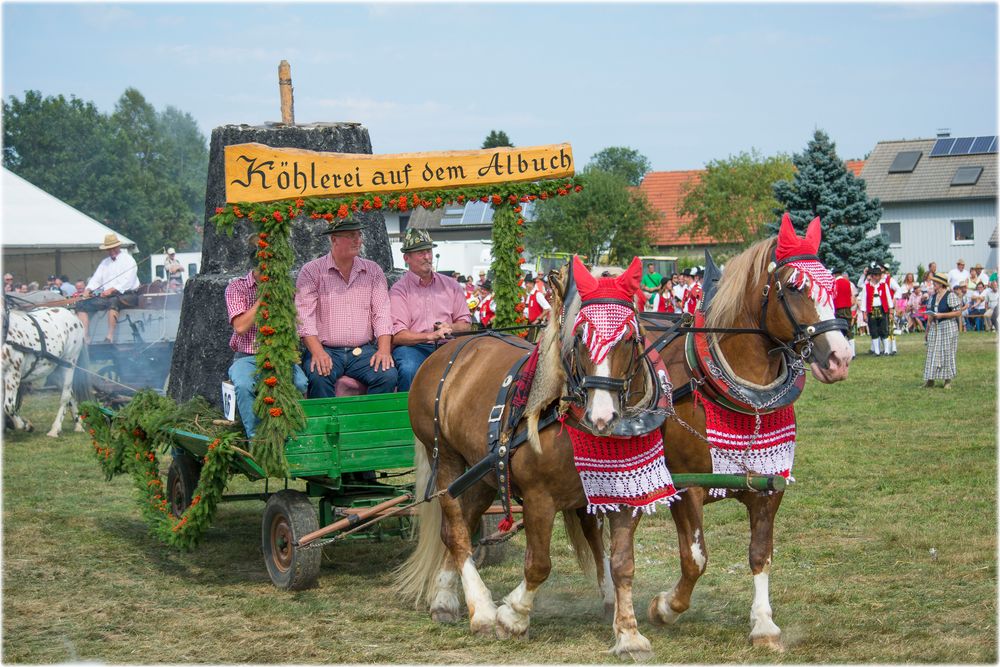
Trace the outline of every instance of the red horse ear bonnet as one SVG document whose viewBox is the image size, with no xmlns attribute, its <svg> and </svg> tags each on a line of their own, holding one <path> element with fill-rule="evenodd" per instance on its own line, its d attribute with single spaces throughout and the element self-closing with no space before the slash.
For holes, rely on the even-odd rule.
<svg viewBox="0 0 1000 667">
<path fill-rule="evenodd" d="M 582 326 L 582 339 L 590 352 L 592 363 L 598 364 L 604 361 L 611 349 L 629 333 L 638 336 L 639 331 L 634 307 L 621 303 L 595 303 L 582 306 L 574 324 L 574 330 Z M 573 276 L 582 301 L 597 299 L 615 299 L 632 304 L 640 283 L 642 271 L 642 261 L 636 256 L 625 272 L 615 277 L 594 278 L 576 255 L 572 263 Z"/>
<path fill-rule="evenodd" d="M 780 263 L 789 258 L 803 256 L 807 257 L 786 262 L 793 270 L 789 283 L 792 287 L 806 292 L 817 304 L 831 306 L 833 302 L 833 277 L 829 270 L 816 258 L 821 240 L 820 218 L 816 216 L 809 224 L 805 237 L 799 237 L 794 230 L 789 213 L 785 212 L 781 221 L 775 253 L 775 260 Z"/>
</svg>

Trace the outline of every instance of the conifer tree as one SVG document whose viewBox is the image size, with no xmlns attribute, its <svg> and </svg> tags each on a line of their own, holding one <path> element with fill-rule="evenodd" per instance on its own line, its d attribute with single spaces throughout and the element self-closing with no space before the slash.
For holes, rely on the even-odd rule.
<svg viewBox="0 0 1000 667">
<path fill-rule="evenodd" d="M 883 212 L 879 200 L 867 196 L 865 182 L 848 171 L 844 163 L 837 155 L 835 145 L 824 131 L 816 130 L 805 151 L 792 157 L 797 171 L 791 181 L 785 180 L 775 182 L 774 193 L 780 207 L 775 209 L 776 221 L 770 226 L 776 234 L 780 217 L 787 209 L 798 233 L 803 235 L 811 219 L 819 215 L 822 225 L 822 240 L 819 255 L 824 264 L 831 269 L 846 269 L 854 280 L 871 261 L 878 261 L 894 271 L 899 267 L 889 250 L 887 240 L 880 234 L 870 235 L 876 228 Z"/>
</svg>

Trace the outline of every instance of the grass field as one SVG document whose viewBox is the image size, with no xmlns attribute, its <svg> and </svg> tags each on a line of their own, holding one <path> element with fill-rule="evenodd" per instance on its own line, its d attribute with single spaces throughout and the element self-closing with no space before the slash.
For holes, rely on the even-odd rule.
<svg viewBox="0 0 1000 667">
<path fill-rule="evenodd" d="M 708 506 L 704 520 L 710 565 L 695 591 L 692 608 L 676 626 L 659 630 L 644 619 L 650 597 L 671 587 L 677 575 L 676 537 L 667 511 L 643 521 L 637 539 L 636 601 L 641 630 L 651 641 L 659 663 L 960 663 L 997 661 L 996 338 L 991 334 L 962 334 L 954 390 L 920 388 L 924 353 L 919 336 L 902 337 L 897 358 L 857 357 L 847 382 L 828 387 L 811 379 L 798 406 L 799 440 L 793 484 L 778 515 L 771 595 L 775 621 L 782 628 L 787 651 L 780 655 L 749 646 L 747 638 L 752 585 L 747 566 L 747 520 L 742 506 L 732 501 Z M 529 641 L 500 642 L 469 636 L 466 625 L 441 626 L 395 598 L 390 571 L 404 559 L 411 545 L 400 540 L 342 543 L 326 548 L 319 586 L 306 592 L 284 593 L 271 586 L 260 553 L 261 502 L 224 504 L 203 545 L 190 554 L 171 551 L 146 534 L 127 476 L 104 483 L 86 436 L 70 432 L 55 442 L 43 435 L 55 411 L 52 396 L 28 397 L 24 409 L 42 433 L 6 435 L 3 450 L 3 658 L 4 662 L 359 663 L 616 663 L 606 652 L 613 640 L 594 587 L 575 567 L 560 526 L 556 528 L 554 573 L 538 595 Z M 516 558 L 482 573 L 497 600 L 519 583 L 523 536 L 514 539 Z"/>
</svg>

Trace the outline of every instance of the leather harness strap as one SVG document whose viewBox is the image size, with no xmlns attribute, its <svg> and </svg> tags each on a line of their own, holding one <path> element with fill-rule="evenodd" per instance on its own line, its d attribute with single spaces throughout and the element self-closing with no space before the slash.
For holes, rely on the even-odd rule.
<svg viewBox="0 0 1000 667">
<path fill-rule="evenodd" d="M 470 342 L 486 337 L 490 337 L 515 346 L 530 349 L 534 346 L 517 337 L 502 335 L 488 330 L 460 341 L 453 352 L 439 381 L 434 402 L 434 440 L 432 453 L 431 470 L 424 496 L 424 500 L 428 500 L 432 494 L 432 490 L 435 486 L 438 469 L 439 459 L 440 419 L 440 403 L 443 387 L 446 379 L 460 354 Z M 519 360 L 521 364 L 528 356 Z M 499 415 L 496 422 L 499 424 Z"/>
<path fill-rule="evenodd" d="M 28 370 L 22 373 L 22 377 L 26 377 L 30 375 L 38 365 L 39 361 L 43 358 L 59 366 L 66 368 L 70 368 L 74 365 L 54 355 L 48 351 L 45 336 L 37 320 L 29 312 L 22 312 L 31 322 L 34 326 L 39 336 L 39 344 L 41 349 L 35 349 L 16 342 L 5 340 L 5 344 L 16 350 L 25 354 L 29 354 L 33 356 L 32 363 Z"/>
</svg>

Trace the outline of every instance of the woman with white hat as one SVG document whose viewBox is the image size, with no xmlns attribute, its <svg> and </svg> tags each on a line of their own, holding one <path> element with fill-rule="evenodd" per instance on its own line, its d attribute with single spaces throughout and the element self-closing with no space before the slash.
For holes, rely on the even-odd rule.
<svg viewBox="0 0 1000 667">
<path fill-rule="evenodd" d="M 927 344 L 927 354 L 924 371 L 924 387 L 931 388 L 935 386 L 935 380 L 943 380 L 945 389 L 951 388 L 951 380 L 956 374 L 956 358 L 958 338 L 958 319 L 962 313 L 962 303 L 960 298 L 949 289 L 949 277 L 940 273 L 936 273 L 931 276 L 935 290 L 927 307 L 927 328 L 925 332 L 925 340 Z"/>
</svg>

